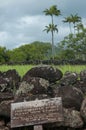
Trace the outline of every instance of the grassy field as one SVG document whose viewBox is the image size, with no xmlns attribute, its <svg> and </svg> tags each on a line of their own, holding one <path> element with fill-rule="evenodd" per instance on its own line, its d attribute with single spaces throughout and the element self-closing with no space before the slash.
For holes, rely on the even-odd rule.
<svg viewBox="0 0 86 130">
<path fill-rule="evenodd" d="M 4 72 L 10 69 L 16 69 L 16 71 L 20 74 L 18 75 L 22 76 L 29 70 L 33 67 L 35 66 L 33 65 L 0 65 L 0 71 Z M 64 73 L 67 71 L 75 72 L 80 73 L 81 70 L 86 70 L 86 65 L 61 65 L 57 66 L 53 66 L 59 69 Z"/>
<path fill-rule="evenodd" d="M 16 71 L 20 74 L 18 75 L 22 76 L 29 70 L 33 67 L 35 66 L 31 65 L 1 65 L 0 67 L 0 71 L 4 72 L 10 69 L 16 69 Z"/>
<path fill-rule="evenodd" d="M 58 66 L 59 69 L 64 73 L 67 71 L 75 72 L 80 73 L 80 71 L 85 70 L 86 70 L 86 65 L 61 65 L 63 66 Z"/>
</svg>

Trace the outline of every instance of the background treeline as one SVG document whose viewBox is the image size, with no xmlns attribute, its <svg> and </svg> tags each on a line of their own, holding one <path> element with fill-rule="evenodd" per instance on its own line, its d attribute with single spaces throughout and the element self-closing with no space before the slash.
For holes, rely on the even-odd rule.
<svg viewBox="0 0 86 130">
<path fill-rule="evenodd" d="M 85 64 L 86 58 L 86 30 L 83 31 L 85 32 L 80 32 L 80 34 L 77 34 L 74 38 L 72 34 L 65 37 L 63 41 L 61 41 L 58 45 L 54 46 L 55 50 L 55 54 L 54 61 L 52 59 L 52 48 L 51 43 L 42 42 L 36 41 L 30 44 L 23 45 L 18 48 L 16 48 L 12 50 L 8 50 L 4 47 L 0 47 L 0 64 L 5 64 L 3 63 L 10 64 L 14 64 L 18 63 L 21 64 L 34 63 L 39 64 L 37 63 L 43 62 L 45 64 L 49 64 L 53 62 L 53 63 L 58 64 L 62 63 L 63 64 L 68 63 L 73 64 L 74 61 L 76 65 L 77 64 L 81 64 L 82 61 L 82 64 Z"/>
<path fill-rule="evenodd" d="M 36 41 L 30 44 L 23 45 L 18 48 L 16 48 L 12 50 L 8 50 L 4 47 L 0 47 L 0 63 L 15 62 L 25 62 L 31 60 L 43 60 L 48 58 L 48 54 L 50 58 L 51 52 L 51 44 L 49 43 L 45 43 L 37 41 Z"/>
</svg>

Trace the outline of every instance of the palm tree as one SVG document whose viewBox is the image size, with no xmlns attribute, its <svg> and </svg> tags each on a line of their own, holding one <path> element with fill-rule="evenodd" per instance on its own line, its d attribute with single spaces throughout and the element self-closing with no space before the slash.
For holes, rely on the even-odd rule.
<svg viewBox="0 0 86 130">
<path fill-rule="evenodd" d="M 46 9 L 43 11 L 45 13 L 45 15 L 47 15 L 47 16 L 51 16 L 51 24 L 49 24 L 49 26 L 45 26 L 47 30 L 47 32 L 51 31 L 52 34 L 52 57 L 54 59 L 54 33 L 57 29 L 55 29 L 57 27 L 57 25 L 54 25 L 54 20 L 53 19 L 54 16 L 58 16 L 61 15 L 61 13 L 60 10 L 58 10 L 56 5 L 51 6 L 49 9 Z M 51 28 L 49 29 L 49 28 Z M 48 30 L 50 30 L 48 31 Z M 54 30 L 55 29 L 55 30 Z"/>
<path fill-rule="evenodd" d="M 71 34 L 72 34 L 71 25 L 72 21 L 70 16 L 66 17 L 65 17 L 63 21 L 65 23 L 69 23 L 70 33 Z"/>
<path fill-rule="evenodd" d="M 84 27 L 82 23 L 78 23 L 75 27 L 79 35 L 80 30 L 83 31 Z"/>
<path fill-rule="evenodd" d="M 81 16 L 80 18 L 77 14 L 73 15 L 71 13 L 71 20 L 74 25 L 74 34 L 75 36 L 75 31 L 76 23 L 82 22 L 81 21 Z"/>
<path fill-rule="evenodd" d="M 56 5 L 51 6 L 49 9 L 45 9 L 43 12 L 46 14 L 44 15 L 50 15 L 52 20 L 52 25 L 53 23 L 53 18 L 54 14 L 56 16 L 62 15 L 61 14 L 60 10 L 58 10 Z"/>
<path fill-rule="evenodd" d="M 57 25 L 51 24 L 50 23 L 47 27 L 46 25 L 44 31 L 48 32 L 46 33 L 51 32 L 52 38 L 52 59 L 54 59 L 55 50 L 54 49 L 54 32 L 57 32 L 58 34 L 58 30 Z"/>
</svg>

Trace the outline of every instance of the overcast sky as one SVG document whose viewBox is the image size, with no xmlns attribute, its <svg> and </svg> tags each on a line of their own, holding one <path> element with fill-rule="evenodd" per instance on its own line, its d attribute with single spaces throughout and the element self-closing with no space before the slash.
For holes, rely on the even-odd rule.
<svg viewBox="0 0 86 130">
<path fill-rule="evenodd" d="M 49 33 L 43 32 L 43 30 L 47 24 L 51 23 L 51 19 L 49 16 L 45 16 L 43 12 L 46 8 L 48 8 L 53 5 L 57 5 L 57 7 L 61 12 L 62 15 L 54 19 L 56 24 L 58 25 L 58 30 L 59 30 L 58 34 L 55 34 L 55 42 L 56 44 L 66 36 L 69 32 L 69 28 L 68 24 L 65 24 L 61 21 L 65 18 L 64 17 L 71 15 L 69 14 L 74 14 L 78 13 L 78 15 L 82 17 L 83 22 L 86 26 L 86 0 L 0 0 L 0 46 L 4 46 L 8 49 L 12 49 L 20 46 L 26 44 L 31 43 L 35 41 L 51 42 L 51 34 Z"/>
</svg>

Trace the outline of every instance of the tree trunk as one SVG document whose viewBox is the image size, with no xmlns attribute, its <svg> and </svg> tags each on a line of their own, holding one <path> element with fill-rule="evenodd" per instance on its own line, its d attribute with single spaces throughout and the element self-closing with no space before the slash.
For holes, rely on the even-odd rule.
<svg viewBox="0 0 86 130">
<path fill-rule="evenodd" d="M 54 61 L 54 35 L 53 28 L 51 32 L 52 34 L 52 58 Z M 52 21 L 52 26 L 53 24 L 53 14 L 51 17 Z"/>
<path fill-rule="evenodd" d="M 72 34 L 71 24 L 69 22 L 70 33 Z"/>
<path fill-rule="evenodd" d="M 75 37 L 75 22 L 74 24 L 74 39 Z"/>
<path fill-rule="evenodd" d="M 52 58 L 54 61 L 54 40 L 53 29 L 52 32 Z"/>
</svg>

